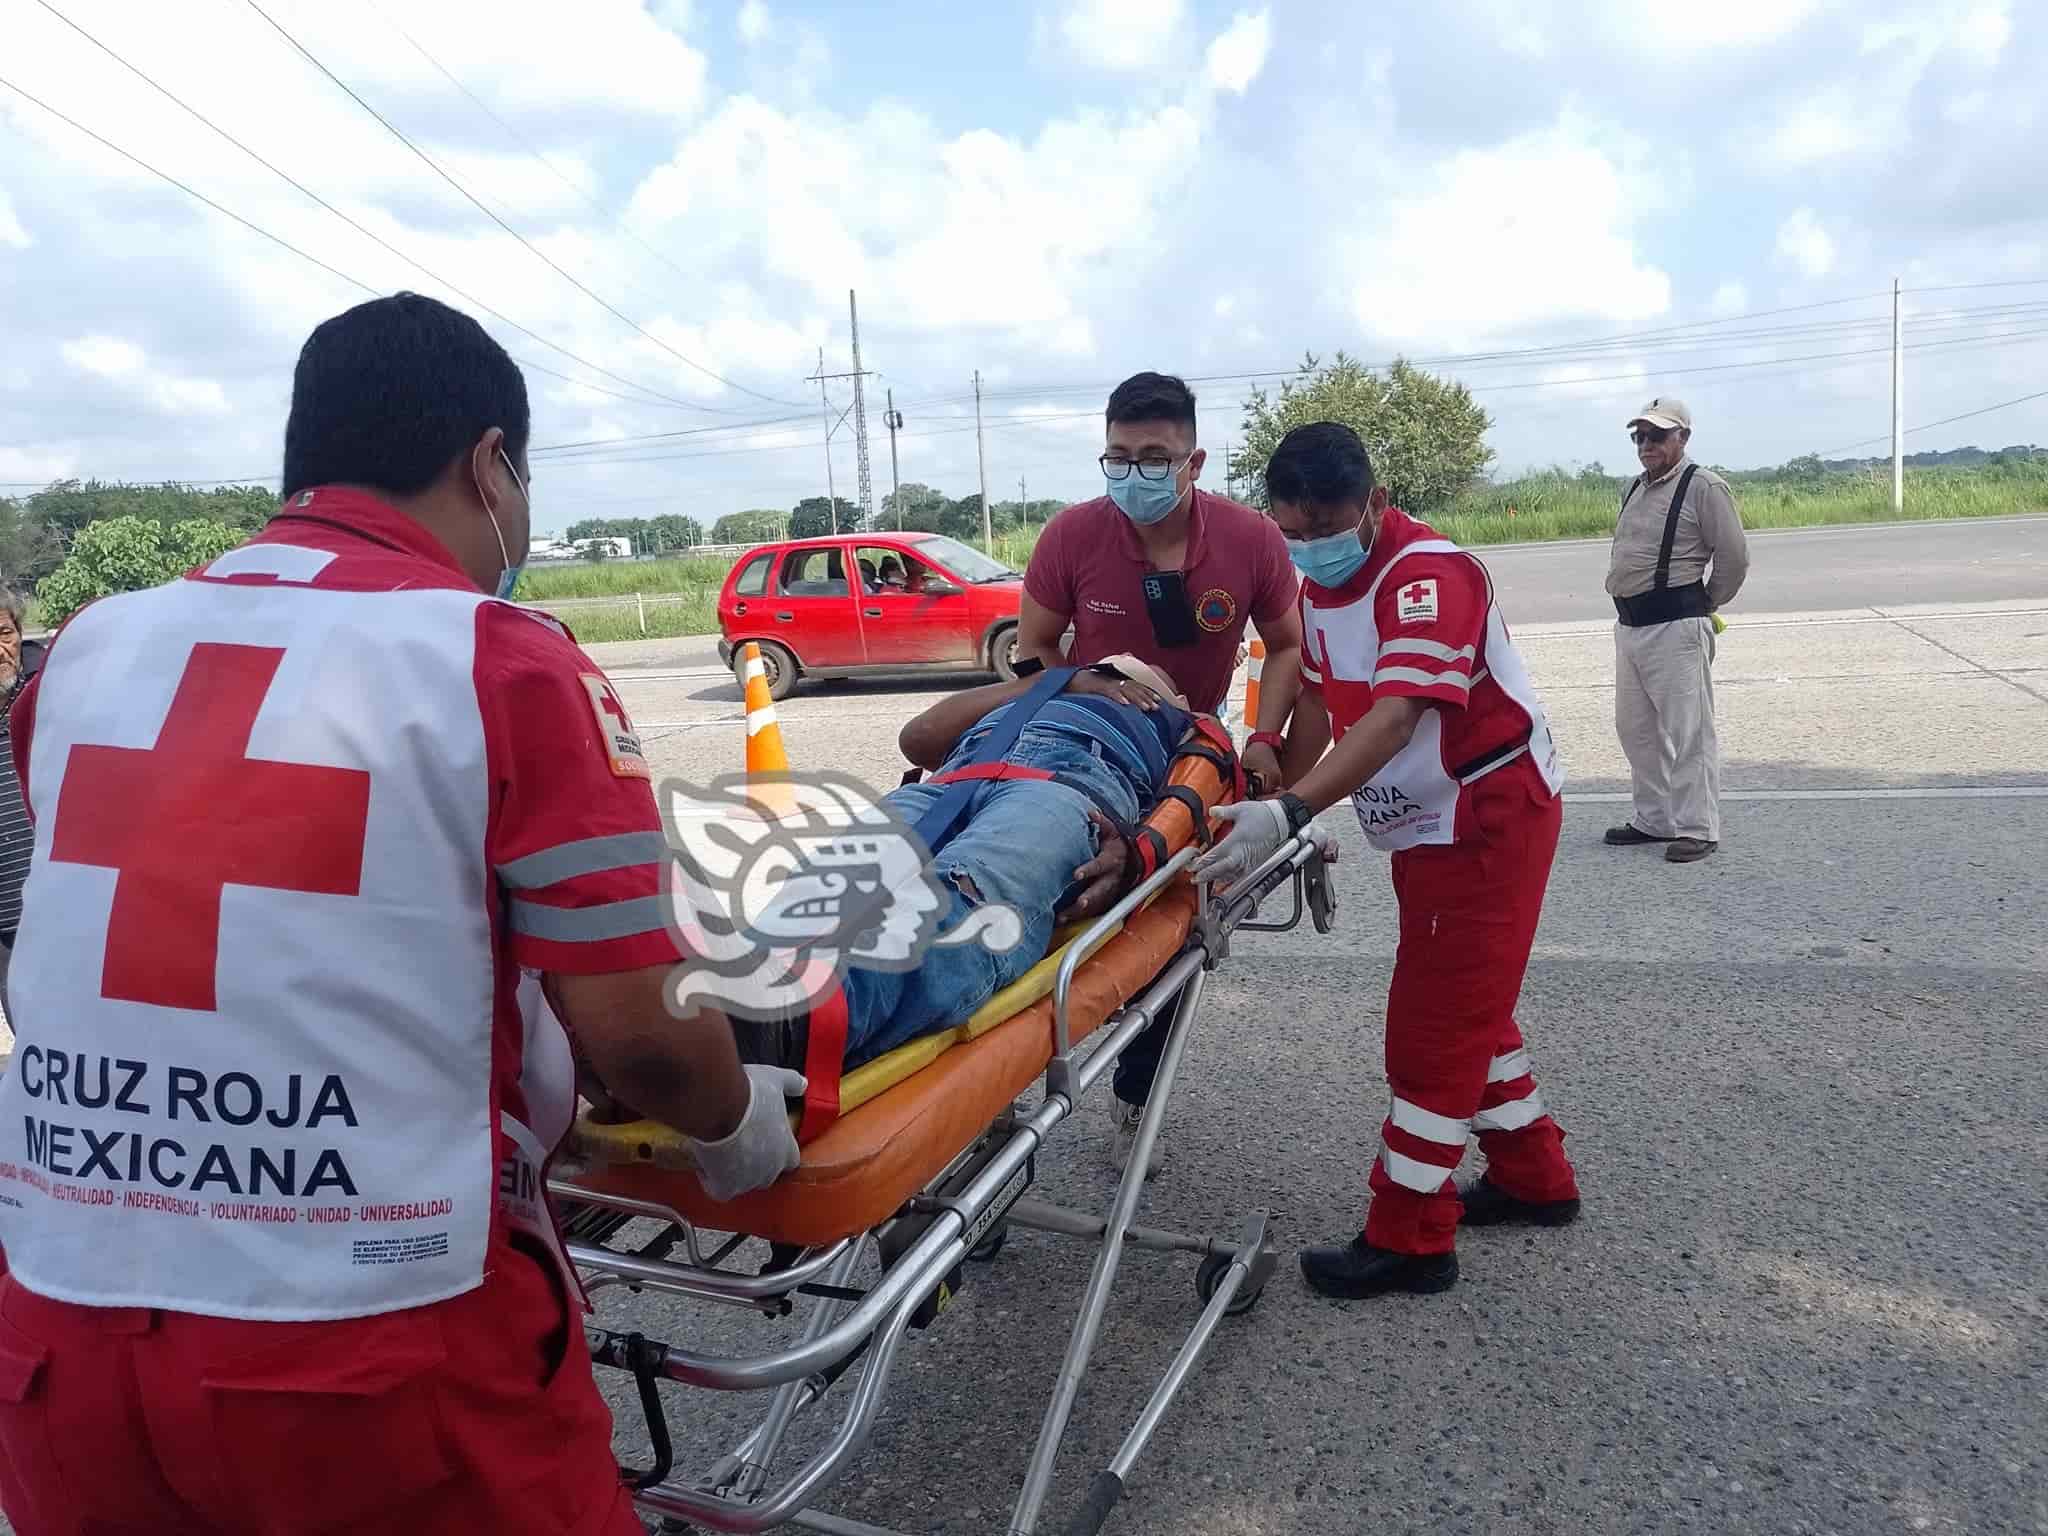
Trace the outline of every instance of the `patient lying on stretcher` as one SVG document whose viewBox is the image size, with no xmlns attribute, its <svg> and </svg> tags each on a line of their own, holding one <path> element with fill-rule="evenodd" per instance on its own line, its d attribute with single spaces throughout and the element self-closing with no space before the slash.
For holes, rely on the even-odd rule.
<svg viewBox="0 0 2048 1536">
<path fill-rule="evenodd" d="M 949 773 L 976 763 L 1013 704 L 1038 680 L 1034 678 L 967 691 L 937 703 L 905 727 L 898 741 L 907 759 L 934 773 L 932 779 L 899 787 L 882 798 L 895 813 L 936 845 L 930 867 L 949 905 L 937 925 L 941 937 L 987 903 L 1007 904 L 1022 921 L 1022 940 L 1002 954 L 974 942 L 932 944 L 916 969 L 907 972 L 849 966 L 840 985 L 847 1015 L 844 1065 L 850 1069 L 917 1038 L 958 1024 L 1044 957 L 1057 921 L 1100 916 L 1127 884 L 1122 834 L 1149 812 L 1167 781 L 1172 755 L 1194 719 L 1170 679 L 1133 657 L 1118 657 L 1096 669 L 1077 671 L 1062 691 L 1043 703 L 999 761 L 1014 776 L 947 781 Z M 732 1021 L 743 1059 L 803 1069 L 812 1017 L 776 1024 Z M 948 832 L 933 837 L 933 808 L 963 802 Z"/>
</svg>

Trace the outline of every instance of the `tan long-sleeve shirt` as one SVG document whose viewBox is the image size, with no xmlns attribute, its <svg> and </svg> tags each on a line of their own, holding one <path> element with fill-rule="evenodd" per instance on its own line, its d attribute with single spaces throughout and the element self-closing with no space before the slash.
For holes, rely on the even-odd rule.
<svg viewBox="0 0 2048 1536">
<path fill-rule="evenodd" d="M 1746 579 L 1749 563 L 1745 534 L 1729 487 L 1724 479 L 1701 466 L 1693 477 L 1679 518 L 1667 583 L 1674 588 L 1705 579 L 1709 603 L 1717 610 L 1733 599 Z M 1637 487 L 1620 515 L 1612 544 L 1606 590 L 1611 596 L 1634 597 L 1652 591 L 1670 500 L 1685 469 L 1692 462 L 1688 456 L 1658 481 Z"/>
</svg>

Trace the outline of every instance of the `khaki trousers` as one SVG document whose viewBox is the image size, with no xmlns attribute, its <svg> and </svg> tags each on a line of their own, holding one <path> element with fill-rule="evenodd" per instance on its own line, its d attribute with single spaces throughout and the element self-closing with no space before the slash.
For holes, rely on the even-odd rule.
<svg viewBox="0 0 2048 1536">
<path fill-rule="evenodd" d="M 1616 625 L 1616 730 L 1632 771 L 1635 828 L 1652 836 L 1695 838 L 1718 843 L 1720 759 L 1715 726 L 1711 673 L 1716 638 L 1710 618 L 1688 618 L 1661 624 L 1633 627 Z"/>
</svg>

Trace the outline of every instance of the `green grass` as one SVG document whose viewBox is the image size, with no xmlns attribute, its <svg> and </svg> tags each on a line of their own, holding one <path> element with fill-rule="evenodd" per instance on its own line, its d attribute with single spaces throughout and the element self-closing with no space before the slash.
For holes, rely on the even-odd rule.
<svg viewBox="0 0 2048 1536">
<path fill-rule="evenodd" d="M 732 563 L 725 559 L 692 558 L 552 567 L 531 571 L 522 585 L 521 600 L 546 609 L 559 600 L 558 614 L 584 642 L 716 634 L 716 595 Z M 1511 542 L 1605 537 L 1612 531 L 1623 480 L 1551 471 L 1466 491 L 1449 506 L 1423 514 L 1444 535 L 1470 547 Z M 1731 475 L 1731 483 L 1746 529 L 1759 530 L 1893 521 L 1889 473 L 1837 473 L 1798 477 L 1767 473 Z M 1969 467 L 1906 470 L 1904 517 L 1909 520 L 1962 519 L 2048 510 L 2048 459 Z M 1017 570 L 1026 567 L 1038 530 L 996 538 L 994 554 Z M 645 595 L 645 629 L 640 609 L 630 602 L 584 607 L 574 599 L 628 598 Z"/>
</svg>

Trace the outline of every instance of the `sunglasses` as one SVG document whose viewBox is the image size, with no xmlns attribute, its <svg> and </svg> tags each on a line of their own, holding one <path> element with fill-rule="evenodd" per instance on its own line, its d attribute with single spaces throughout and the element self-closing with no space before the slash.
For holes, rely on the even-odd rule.
<svg viewBox="0 0 2048 1536">
<path fill-rule="evenodd" d="M 1629 434 L 1632 441 L 1639 446 L 1647 443 L 1661 445 L 1674 435 L 1674 429 L 1648 428 L 1635 428 Z"/>
</svg>

